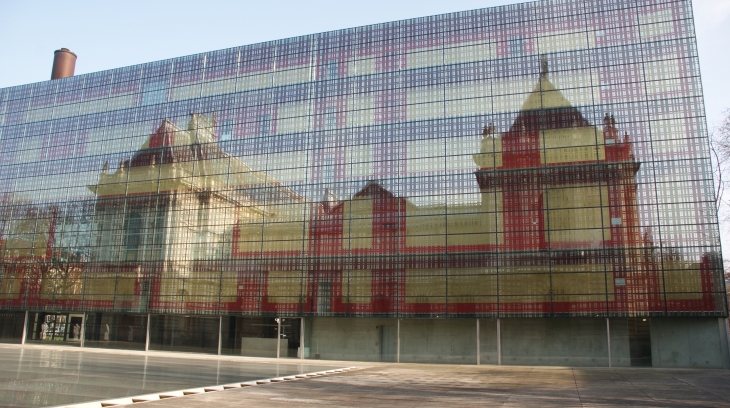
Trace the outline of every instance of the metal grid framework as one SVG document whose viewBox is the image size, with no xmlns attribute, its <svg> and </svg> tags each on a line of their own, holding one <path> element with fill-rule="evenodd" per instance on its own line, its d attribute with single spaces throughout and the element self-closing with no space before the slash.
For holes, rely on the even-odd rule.
<svg viewBox="0 0 730 408">
<path fill-rule="evenodd" d="M 268 42 L 0 90 L 0 244 L 0 308 L 11 309 L 231 315 L 412 316 L 450 317 L 555 316 L 727 315 L 711 167 L 690 1 L 593 0 L 534 2 L 381 24 Z"/>
</svg>

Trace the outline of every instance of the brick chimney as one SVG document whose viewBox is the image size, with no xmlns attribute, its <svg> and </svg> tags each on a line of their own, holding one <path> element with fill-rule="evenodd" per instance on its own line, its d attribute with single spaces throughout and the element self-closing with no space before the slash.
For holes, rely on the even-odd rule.
<svg viewBox="0 0 730 408">
<path fill-rule="evenodd" d="M 66 48 L 62 48 L 55 51 L 51 79 L 58 79 L 73 76 L 77 57 L 75 53 Z"/>
</svg>

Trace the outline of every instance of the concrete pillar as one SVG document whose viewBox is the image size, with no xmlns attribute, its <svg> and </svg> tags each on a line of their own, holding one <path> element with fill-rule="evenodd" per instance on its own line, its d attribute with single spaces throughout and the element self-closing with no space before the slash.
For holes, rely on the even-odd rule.
<svg viewBox="0 0 730 408">
<path fill-rule="evenodd" d="M 476 364 L 480 366 L 480 321 L 477 317 L 476 322 Z"/>
<path fill-rule="evenodd" d="M 501 323 L 500 318 L 497 318 L 497 357 L 498 365 L 502 365 L 502 361 L 501 342 Z"/>
<path fill-rule="evenodd" d="M 304 359 L 304 341 L 305 335 L 304 337 L 305 329 L 305 324 L 304 317 L 300 318 L 300 350 L 299 357 L 300 359 Z"/>
<path fill-rule="evenodd" d="M 400 346 L 401 342 L 400 331 L 400 318 L 398 318 L 397 321 L 397 343 L 396 358 L 396 362 L 400 364 L 400 351 L 401 347 Z"/>
<path fill-rule="evenodd" d="M 276 318 L 277 324 L 277 337 L 276 348 L 277 346 L 276 355 L 276 359 L 280 358 L 280 350 L 281 330 L 281 318 Z"/>
<path fill-rule="evenodd" d="M 220 355 L 221 355 L 222 347 L 222 316 L 219 316 L 219 321 L 218 340 L 218 345 L 217 354 Z"/>
<path fill-rule="evenodd" d="M 80 348 L 84 348 L 85 330 L 87 315 L 86 313 L 83 313 L 82 324 L 80 328 Z"/>
<path fill-rule="evenodd" d="M 723 368 L 730 369 L 730 328 L 728 325 L 728 318 L 718 318 L 718 322 L 720 326 L 720 335 L 721 341 L 727 345 L 727 349 L 723 353 Z"/>
<path fill-rule="evenodd" d="M 151 316 L 152 315 L 148 314 L 147 317 L 146 334 L 144 351 L 148 351 L 149 349 L 150 335 L 150 328 Z"/>
<path fill-rule="evenodd" d="M 27 311 L 25 311 L 24 323 L 22 332 L 21 341 L 21 345 L 25 344 L 26 339 L 27 335 L 27 328 L 29 316 L 29 312 Z"/>
<path fill-rule="evenodd" d="M 610 321 L 608 317 L 606 319 L 607 343 L 608 355 L 608 368 L 612 367 L 611 346 L 610 322 Z"/>
</svg>

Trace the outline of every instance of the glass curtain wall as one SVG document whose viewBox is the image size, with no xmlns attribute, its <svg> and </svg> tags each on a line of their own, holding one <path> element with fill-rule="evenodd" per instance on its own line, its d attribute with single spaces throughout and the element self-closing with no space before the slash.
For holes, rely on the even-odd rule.
<svg viewBox="0 0 730 408">
<path fill-rule="evenodd" d="M 150 333 L 149 350 L 194 352 L 218 354 L 219 317 L 183 316 L 156 315 L 150 318 Z"/>
<path fill-rule="evenodd" d="M 74 330 L 88 310 L 91 341 L 103 343 L 107 325 L 112 340 L 139 347 L 139 322 L 123 322 L 121 316 L 156 314 L 151 329 L 151 348 L 217 350 L 218 316 L 225 316 L 223 349 L 236 355 L 284 333 L 273 333 L 271 319 L 317 318 L 311 324 L 343 325 L 319 318 L 425 319 L 402 324 L 402 360 L 419 361 L 422 352 L 443 352 L 414 345 L 424 332 L 467 333 L 460 319 L 627 318 L 686 316 L 723 317 L 727 315 L 710 157 L 690 1 L 556 1 L 517 4 L 379 24 L 249 45 L 0 90 L 0 307 L 4 311 L 31 311 L 28 340 L 75 342 Z M 304 354 L 324 356 L 329 351 L 314 339 L 303 347 Z M 453 349 L 449 361 L 473 361 L 475 355 Z M 590 324 L 576 319 L 569 329 L 590 332 Z M 387 328 L 371 345 L 391 336 Z M 525 320 L 538 333 L 542 323 Z M 287 357 L 296 343 L 287 340 Z"/>
<path fill-rule="evenodd" d="M 281 318 L 233 317 L 224 317 L 221 337 L 222 345 L 221 354 L 237 355 L 257 357 L 299 358 L 301 319 L 293 318 Z M 277 334 L 280 335 L 277 341 Z"/>
<path fill-rule="evenodd" d="M 100 313 L 88 313 L 86 320 L 84 338 L 85 338 L 84 347 L 90 347 L 113 348 L 137 350 L 144 350 L 147 330 L 147 315 L 135 315 Z"/>
<path fill-rule="evenodd" d="M 22 336 L 25 317 L 25 312 L 0 312 L 0 343 L 20 343 Z"/>
</svg>

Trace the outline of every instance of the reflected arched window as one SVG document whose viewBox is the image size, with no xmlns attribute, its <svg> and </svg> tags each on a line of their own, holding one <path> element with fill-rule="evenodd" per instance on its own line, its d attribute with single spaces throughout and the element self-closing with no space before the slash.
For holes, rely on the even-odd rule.
<svg viewBox="0 0 730 408">
<path fill-rule="evenodd" d="M 137 260 L 138 258 L 137 252 L 140 248 L 142 244 L 143 230 L 143 221 L 142 216 L 139 212 L 133 211 L 128 214 L 125 220 L 124 229 L 124 243 L 127 254 L 126 256 L 126 260 Z"/>
</svg>

